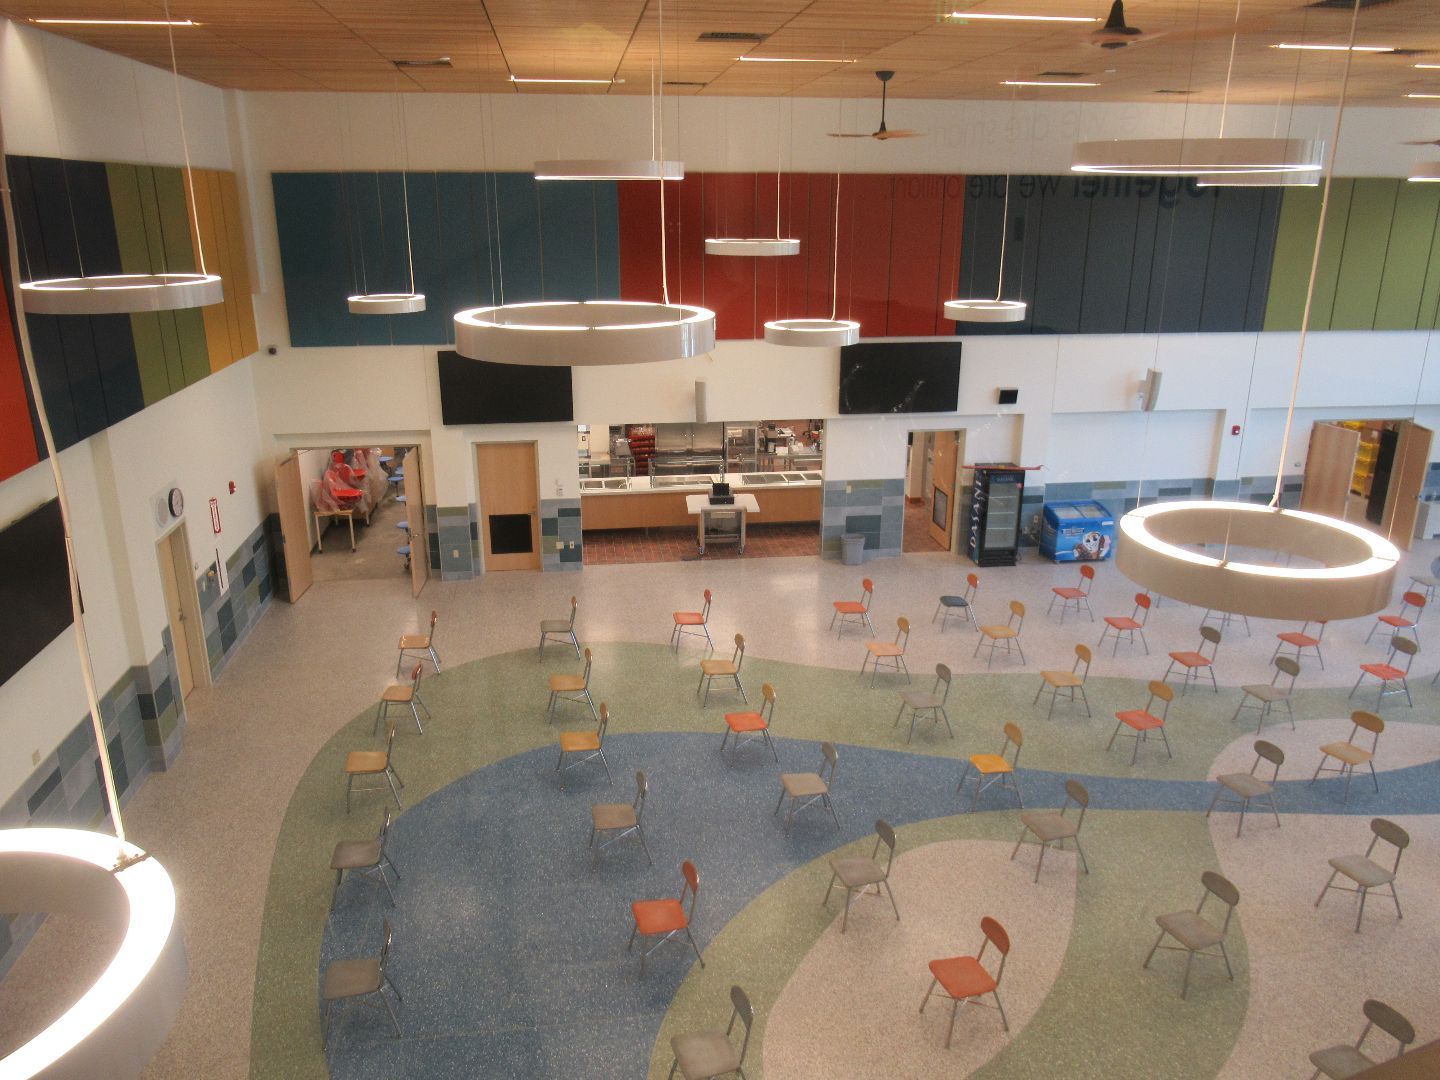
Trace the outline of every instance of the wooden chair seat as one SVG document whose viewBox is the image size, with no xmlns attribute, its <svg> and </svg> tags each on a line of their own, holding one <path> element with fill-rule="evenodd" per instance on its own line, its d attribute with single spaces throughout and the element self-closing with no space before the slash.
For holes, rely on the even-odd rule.
<svg viewBox="0 0 1440 1080">
<path fill-rule="evenodd" d="M 414 689 L 411 683 L 397 684 L 388 685 L 382 693 L 382 701 L 400 703 L 408 703 L 414 697 Z"/>
<path fill-rule="evenodd" d="M 783 789 L 788 796 L 795 798 L 814 796 L 828 793 L 828 784 L 816 773 L 786 774 L 780 776 Z"/>
<path fill-rule="evenodd" d="M 1348 742 L 1334 742 L 1325 744 L 1320 747 L 1322 754 L 1335 758 L 1349 765 L 1354 766 L 1368 762 L 1373 758 L 1373 753 Z"/>
<path fill-rule="evenodd" d="M 977 754 L 968 758 L 971 764 L 980 774 L 989 775 L 1013 772 L 1013 767 L 1008 760 L 998 754 Z"/>
<path fill-rule="evenodd" d="M 399 648 L 421 650 L 429 648 L 431 643 L 431 636 L 428 634 L 418 635 L 401 635 Z"/>
<path fill-rule="evenodd" d="M 598 734 L 594 732 L 564 732 L 559 735 L 559 744 L 562 752 L 577 752 L 598 750 L 601 745 Z"/>
<path fill-rule="evenodd" d="M 1050 671 L 1042 670 L 1041 675 L 1045 683 L 1058 689 L 1063 688 L 1079 687 L 1083 685 L 1081 677 L 1069 671 L 1057 670 Z"/>
<path fill-rule="evenodd" d="M 1212 665 L 1212 659 L 1194 651 L 1172 652 L 1168 654 L 1171 659 L 1185 667 L 1190 668 L 1208 667 Z"/>
<path fill-rule="evenodd" d="M 1243 693 L 1256 698 L 1262 702 L 1274 702 L 1284 700 L 1288 695 L 1287 691 L 1277 686 L 1269 684 L 1255 684 L 1242 686 Z"/>
<path fill-rule="evenodd" d="M 995 639 L 1003 639 L 1018 637 L 1018 631 L 1009 626 L 1002 625 L 980 626 L 980 633 L 987 637 Z"/>
<path fill-rule="evenodd" d="M 549 681 L 550 690 L 555 693 L 564 692 L 577 692 L 585 689 L 585 680 L 582 675 L 551 675 Z"/>
<path fill-rule="evenodd" d="M 1163 720 L 1142 709 L 1135 709 L 1115 713 L 1117 720 L 1137 731 L 1144 731 L 1153 730 L 1163 727 Z"/>
<path fill-rule="evenodd" d="M 732 676 L 737 674 L 736 665 L 729 660 L 701 660 L 701 669 L 703 674 L 709 676 Z"/>
<path fill-rule="evenodd" d="M 347 774 L 369 774 L 385 772 L 388 765 L 388 754 L 384 751 L 351 751 L 347 756 L 345 764 L 345 770 Z"/>
<path fill-rule="evenodd" d="M 898 644 L 872 641 L 866 643 L 866 648 L 873 657 L 892 657 L 904 655 L 904 648 Z"/>
<path fill-rule="evenodd" d="M 596 832 L 632 828 L 638 823 L 633 805 L 621 803 L 619 804 L 597 804 L 592 807 L 592 821 Z"/>
</svg>

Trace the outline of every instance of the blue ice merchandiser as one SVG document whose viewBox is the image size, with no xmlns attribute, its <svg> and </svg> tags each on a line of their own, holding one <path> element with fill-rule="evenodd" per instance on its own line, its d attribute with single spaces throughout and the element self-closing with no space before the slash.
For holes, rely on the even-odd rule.
<svg viewBox="0 0 1440 1080">
<path fill-rule="evenodd" d="M 1055 562 L 1096 561 L 1110 558 L 1115 542 L 1115 518 L 1105 506 L 1093 500 L 1046 502 L 1043 507 L 1040 541 L 1040 553 Z"/>
</svg>

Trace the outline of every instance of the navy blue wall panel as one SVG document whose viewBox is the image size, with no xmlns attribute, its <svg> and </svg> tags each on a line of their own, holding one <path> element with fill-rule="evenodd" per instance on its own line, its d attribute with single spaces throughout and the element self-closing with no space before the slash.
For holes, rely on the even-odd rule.
<svg viewBox="0 0 1440 1080">
<path fill-rule="evenodd" d="M 356 289 L 358 271 L 352 272 L 350 248 L 345 239 L 346 208 L 350 203 L 348 185 L 342 186 L 340 174 L 304 173 L 275 173 L 272 178 L 290 337 L 294 346 L 353 344 L 344 299 Z"/>
<path fill-rule="evenodd" d="M 341 178 L 343 213 L 338 221 L 332 213 L 323 219 L 332 231 L 338 227 L 344 231 L 328 238 L 331 251 L 338 244 L 349 250 L 351 284 L 339 293 L 326 277 L 333 271 L 333 261 L 318 267 L 320 282 L 324 282 L 323 293 L 318 286 L 316 299 L 334 308 L 345 329 L 346 339 L 335 344 L 386 345 L 392 343 L 388 316 L 350 315 L 344 297 L 352 292 L 369 293 L 404 291 L 408 285 L 408 275 L 404 282 L 387 273 L 380 173 L 345 173 Z"/>
<path fill-rule="evenodd" d="M 393 344 L 425 344 L 447 340 L 455 308 L 446 307 L 438 294 L 432 292 L 431 286 L 440 284 L 437 272 L 440 262 L 440 244 L 441 230 L 438 212 L 436 173 L 415 173 L 408 176 L 407 188 L 411 231 L 411 251 L 414 261 L 416 290 L 427 296 L 426 311 L 408 316 L 388 318 Z M 405 260 L 403 219 L 391 220 L 388 201 L 386 207 L 387 238 L 398 220 L 398 251 L 400 261 L 397 291 L 409 291 L 409 263 Z M 397 190 L 401 178 L 395 173 Z"/>
<path fill-rule="evenodd" d="M 1089 201 L 1091 207 L 1084 265 L 1080 281 L 1081 293 L 1079 333 L 1122 333 L 1126 329 L 1139 209 L 1138 200 L 1115 198 L 1096 198 Z"/>
<path fill-rule="evenodd" d="M 1157 242 L 1147 323 L 1149 332 L 1194 332 L 1199 330 L 1205 280 L 1216 201 L 1223 189 L 1197 187 L 1192 180 L 1166 179 L 1159 180 L 1160 215 L 1157 227 Z M 1244 306 L 1230 313 L 1230 322 L 1236 330 L 1243 321 Z M 1232 189 L 1231 193 L 1244 194 L 1244 189 Z"/>
<path fill-rule="evenodd" d="M 1256 229 L 1256 243 L 1253 257 L 1243 330 L 1257 332 L 1263 329 L 1284 188 L 1262 188 L 1262 199 Z"/>
<path fill-rule="evenodd" d="M 1049 196 L 1042 199 L 1039 224 L 1039 257 L 1031 317 L 1032 332 L 1070 334 L 1079 332 L 1091 199 Z"/>
<path fill-rule="evenodd" d="M 1205 274 L 1199 326 L 1200 331 L 1222 331 L 1235 329 L 1234 318 L 1236 312 L 1241 313 L 1242 327 L 1248 309 L 1251 281 L 1265 188 L 1236 188 L 1226 192 L 1226 218 L 1213 221 Z"/>
</svg>

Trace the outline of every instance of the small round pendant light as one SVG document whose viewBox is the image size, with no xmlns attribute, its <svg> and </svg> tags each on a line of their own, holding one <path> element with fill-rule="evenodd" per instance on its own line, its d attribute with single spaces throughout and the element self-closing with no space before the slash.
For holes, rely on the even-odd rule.
<svg viewBox="0 0 1440 1080">
<path fill-rule="evenodd" d="M 836 172 L 832 238 L 832 306 L 829 318 L 787 318 L 768 321 L 764 324 L 764 340 L 770 344 L 788 347 L 841 347 L 856 344 L 860 336 L 860 325 L 857 321 L 837 318 L 838 296 L 838 230 L 841 175 Z"/>
<path fill-rule="evenodd" d="M 782 147 L 781 126 L 777 121 L 777 160 L 775 190 L 775 238 L 706 238 L 705 251 L 707 255 L 752 257 L 774 257 L 795 255 L 800 253 L 800 239 L 781 237 L 781 153 Z"/>
<path fill-rule="evenodd" d="M 1001 238 L 996 296 L 992 298 L 960 298 L 945 302 L 943 306 L 943 317 L 951 321 L 995 324 L 1023 322 L 1027 313 L 1027 303 L 1022 300 L 1002 300 L 1006 244 L 1009 230 L 1008 204 L 1010 184 L 1010 175 L 1006 174 L 1001 224 Z"/>
<path fill-rule="evenodd" d="M 364 292 L 346 297 L 349 313 L 357 315 L 396 315 L 426 311 L 426 296 L 416 292 L 412 239 L 408 195 L 408 134 L 403 103 L 398 88 L 395 94 L 398 132 L 402 155 L 402 201 L 404 212 L 405 236 L 409 283 L 409 292 Z M 380 225 L 382 236 L 384 231 L 383 200 L 380 196 L 380 173 L 375 173 L 377 206 L 380 211 Z M 360 240 L 362 269 L 364 264 L 363 233 Z"/>
</svg>

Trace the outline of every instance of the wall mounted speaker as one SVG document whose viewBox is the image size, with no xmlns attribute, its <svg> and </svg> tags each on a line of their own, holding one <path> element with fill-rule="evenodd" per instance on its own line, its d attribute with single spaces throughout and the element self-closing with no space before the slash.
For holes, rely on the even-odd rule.
<svg viewBox="0 0 1440 1080">
<path fill-rule="evenodd" d="M 1162 380 L 1163 372 L 1152 367 L 1147 372 L 1142 385 L 1141 395 L 1141 407 L 1143 411 L 1154 411 L 1157 405 Z"/>
<path fill-rule="evenodd" d="M 694 384 L 695 418 L 695 422 L 702 423 L 707 421 L 706 402 L 706 384 L 704 380 L 696 380 Z"/>
<path fill-rule="evenodd" d="M 1012 405 L 1018 403 L 1018 388 L 998 388 L 997 393 L 997 403 L 1001 405 Z"/>
</svg>

